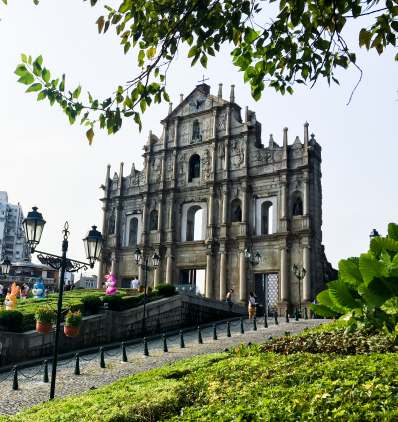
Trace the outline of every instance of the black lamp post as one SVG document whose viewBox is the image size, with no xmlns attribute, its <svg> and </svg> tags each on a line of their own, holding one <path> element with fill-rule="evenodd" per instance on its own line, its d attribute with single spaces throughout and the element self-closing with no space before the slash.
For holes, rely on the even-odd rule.
<svg viewBox="0 0 398 422">
<path fill-rule="evenodd" d="M 373 229 L 370 234 L 369 236 L 371 240 L 372 239 L 376 237 L 379 237 L 380 235 L 376 229 Z"/>
<path fill-rule="evenodd" d="M 245 249 L 244 252 L 246 258 L 251 265 L 254 266 L 258 265 L 261 261 L 261 254 L 257 251 L 254 253 L 252 249 Z M 268 311 L 268 294 L 267 277 L 265 276 L 263 277 L 264 299 L 264 315 L 267 319 Z M 264 324 L 265 323 L 266 325 L 266 319 L 265 320 Z"/>
<path fill-rule="evenodd" d="M 149 263 L 149 255 L 143 254 L 138 246 L 134 255 L 137 266 L 140 265 L 144 270 L 144 306 L 143 310 L 142 331 L 142 336 L 145 337 L 146 327 L 146 314 L 147 292 L 147 284 L 148 280 L 147 279 L 148 270 L 150 270 Z M 160 257 L 158 253 L 154 252 L 152 256 L 152 268 L 154 269 L 158 268 L 160 261 Z"/>
<path fill-rule="evenodd" d="M 301 283 L 305 276 L 307 272 L 305 268 L 304 267 L 300 267 L 296 264 L 294 264 L 293 267 L 293 271 L 295 275 L 298 280 L 299 302 L 299 312 L 301 316 Z"/>
<path fill-rule="evenodd" d="M 1 269 L 1 273 L 3 274 L 6 279 L 10 271 L 11 265 L 11 264 L 10 260 L 6 257 L 1 263 L 0 265 Z"/>
<path fill-rule="evenodd" d="M 62 305 L 63 291 L 65 279 L 65 272 L 76 272 L 82 269 L 86 270 L 94 267 L 95 261 L 99 259 L 103 243 L 103 239 L 101 233 L 96 230 L 96 226 L 92 226 L 92 228 L 83 240 L 88 261 L 87 263 L 67 258 L 69 227 L 68 222 L 64 223 L 62 247 L 62 255 L 60 256 L 36 250 L 37 245 L 39 244 L 45 223 L 41 213 L 37 211 L 38 207 L 33 207 L 32 211 L 28 213 L 27 217 L 23 220 L 23 226 L 28 245 L 31 249 L 31 253 L 38 252 L 38 258 L 40 262 L 49 266 L 61 272 L 60 278 L 57 308 L 54 349 L 52 365 L 52 371 L 50 393 L 50 399 L 54 399 L 58 353 L 60 327 L 62 312 Z"/>
</svg>

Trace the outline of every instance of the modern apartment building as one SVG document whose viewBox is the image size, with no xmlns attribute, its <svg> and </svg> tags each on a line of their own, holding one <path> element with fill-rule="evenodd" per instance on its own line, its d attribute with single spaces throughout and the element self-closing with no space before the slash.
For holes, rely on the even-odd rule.
<svg viewBox="0 0 398 422">
<path fill-rule="evenodd" d="M 30 254 L 28 249 L 26 246 L 25 237 L 22 226 L 22 222 L 24 217 L 21 205 L 14 205 L 9 203 L 7 192 L 3 191 L 0 191 L 0 259 L 7 257 L 12 262 L 30 261 Z"/>
</svg>

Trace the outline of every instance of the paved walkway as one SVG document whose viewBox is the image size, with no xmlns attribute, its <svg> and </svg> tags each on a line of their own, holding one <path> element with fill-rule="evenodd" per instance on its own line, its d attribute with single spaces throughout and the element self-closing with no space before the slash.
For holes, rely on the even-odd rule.
<svg viewBox="0 0 398 422">
<path fill-rule="evenodd" d="M 292 321 L 288 323 L 280 321 L 278 326 L 270 318 L 267 329 L 263 327 L 264 319 L 259 319 L 257 323 L 257 331 L 253 331 L 253 324 L 246 319 L 244 324 L 245 334 L 240 334 L 240 321 L 231 322 L 231 337 L 227 337 L 226 323 L 218 324 L 217 329 L 218 341 L 213 341 L 213 331 L 211 327 L 202 330 L 203 344 L 198 344 L 198 335 L 197 331 L 184 332 L 185 348 L 180 348 L 180 339 L 178 335 L 167 338 L 169 353 L 163 353 L 163 343 L 159 340 L 148 341 L 149 356 L 144 356 L 142 343 L 127 347 L 128 362 L 122 362 L 121 349 L 117 348 L 105 352 L 105 358 L 106 368 L 100 368 L 99 352 L 80 357 L 80 367 L 81 375 L 74 375 L 75 360 L 72 359 L 59 363 L 57 369 L 56 397 L 78 394 L 88 390 L 108 384 L 122 377 L 154 368 L 182 359 L 196 355 L 219 352 L 241 343 L 262 343 L 270 336 L 282 336 L 287 330 L 292 334 L 302 331 L 306 327 L 313 327 L 325 322 L 327 320 L 308 320 Z M 39 403 L 48 400 L 50 383 L 43 383 L 43 367 L 38 366 L 30 368 L 18 372 L 19 390 L 12 390 L 13 377 L 11 373 L 6 379 L 6 374 L 0 376 L 0 414 L 13 414 Z M 49 365 L 49 373 L 51 378 L 51 365 Z"/>
</svg>

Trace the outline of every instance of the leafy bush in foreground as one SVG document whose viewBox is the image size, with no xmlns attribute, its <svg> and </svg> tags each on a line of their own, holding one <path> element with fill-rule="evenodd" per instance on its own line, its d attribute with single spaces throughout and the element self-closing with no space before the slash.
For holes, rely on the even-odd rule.
<svg viewBox="0 0 398 422">
<path fill-rule="evenodd" d="M 286 356 L 262 352 L 258 346 L 247 347 L 243 345 L 234 352 L 197 357 L 161 368 L 122 379 L 108 386 L 80 395 L 41 404 L 12 417 L 0 418 L 3 422 L 76 422 L 181 421 L 313 421 L 389 421 L 398 419 L 398 390 L 397 386 L 398 372 L 398 362 L 396 353 L 349 356 L 299 353 Z"/>
<path fill-rule="evenodd" d="M 394 338 L 391 336 L 387 336 L 382 333 L 376 333 L 370 334 L 364 330 L 353 333 L 347 332 L 343 329 L 339 329 L 330 332 L 310 333 L 306 335 L 288 336 L 275 339 L 263 345 L 263 351 L 287 354 L 300 352 L 317 353 L 333 353 L 346 355 L 393 352 L 398 351 L 398 347 L 394 345 Z"/>
<path fill-rule="evenodd" d="M 317 295 L 317 305 L 311 305 L 313 311 L 318 315 L 327 316 L 342 315 L 352 329 L 359 327 L 370 327 L 383 328 L 398 336 L 398 225 L 391 223 L 388 226 L 388 237 L 379 236 L 372 238 L 369 251 L 358 258 L 351 258 L 339 261 L 339 279 L 328 283 L 328 288 Z"/>
<path fill-rule="evenodd" d="M 14 310 L 1 310 L 0 313 L 0 327 L 5 330 L 8 331 L 15 331 L 17 332 L 22 331 L 23 321 L 23 315 L 21 312 Z"/>
</svg>

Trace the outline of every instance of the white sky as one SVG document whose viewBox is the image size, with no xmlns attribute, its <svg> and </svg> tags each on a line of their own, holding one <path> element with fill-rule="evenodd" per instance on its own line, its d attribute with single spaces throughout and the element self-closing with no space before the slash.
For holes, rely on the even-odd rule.
<svg viewBox="0 0 398 422">
<path fill-rule="evenodd" d="M 47 221 L 40 248 L 60 254 L 62 226 L 66 219 L 70 225 L 70 256 L 79 259 L 85 258 L 82 239 L 92 224 L 101 225 L 102 217 L 99 186 L 104 182 L 107 163 L 118 172 L 120 160 L 125 162 L 125 171 L 129 172 L 132 161 L 142 169 L 142 149 L 150 129 L 160 135 L 160 119 L 165 116 L 168 108 L 166 103 L 152 107 L 145 113 L 142 133 L 129 121 L 117 135 L 111 136 L 97 132 L 93 145 L 89 147 L 82 126 L 71 126 L 61 111 L 44 101 L 37 103 L 35 94 L 24 94 L 25 87 L 17 83 L 13 73 L 22 52 L 35 56 L 42 53 L 46 65 L 54 75 L 67 74 L 67 86 L 74 87 L 79 83 L 100 98 L 110 93 L 119 83 L 130 79 L 136 72 L 135 52 L 125 57 L 113 35 L 99 36 L 94 22 L 102 12 L 100 7 L 93 8 L 79 0 L 42 0 L 37 8 L 29 1 L 9 0 L 9 6 L 0 6 L 1 65 L 0 70 L 0 190 L 6 190 L 12 203 L 21 202 L 25 213 L 36 204 Z M 387 222 L 398 221 L 397 169 L 398 143 L 397 128 L 398 112 L 398 67 L 392 49 L 379 57 L 374 53 L 359 52 L 358 61 L 364 70 L 363 80 L 350 105 L 345 106 L 358 75 L 355 70 L 341 73 L 341 86 L 328 87 L 323 81 L 311 90 L 302 86 L 293 96 L 279 96 L 271 90 L 266 90 L 258 103 L 251 99 L 249 87 L 243 83 L 242 75 L 232 65 L 226 48 L 222 55 L 209 61 L 208 69 L 204 70 L 199 66 L 192 68 L 182 55 L 168 73 L 168 90 L 174 103 L 178 103 L 180 93 L 188 94 L 205 73 L 214 94 L 220 81 L 224 84 L 224 97 L 228 98 L 230 84 L 235 84 L 236 102 L 243 107 L 247 105 L 256 112 L 263 129 L 263 143 L 272 132 L 276 142 L 281 143 L 283 126 L 289 126 L 289 143 L 293 142 L 296 135 L 303 137 L 303 123 L 307 120 L 323 150 L 323 238 L 329 260 L 335 265 L 340 258 L 357 255 L 367 249 L 368 235 L 373 227 L 385 234 Z M 353 32 L 352 37 L 355 43 L 357 35 Z"/>
</svg>

